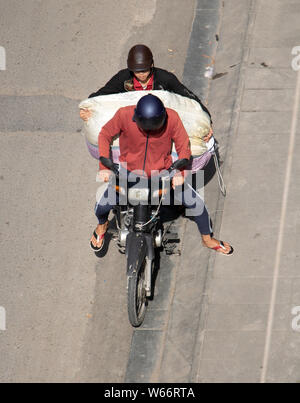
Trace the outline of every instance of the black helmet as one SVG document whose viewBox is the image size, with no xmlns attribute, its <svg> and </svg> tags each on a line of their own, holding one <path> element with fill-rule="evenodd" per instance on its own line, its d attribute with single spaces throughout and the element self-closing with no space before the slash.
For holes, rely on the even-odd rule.
<svg viewBox="0 0 300 403">
<path fill-rule="evenodd" d="M 144 45 L 138 44 L 131 48 L 128 55 L 127 65 L 129 70 L 135 72 L 145 71 L 150 70 L 153 64 L 153 56 L 151 51 L 148 47 Z"/>
<path fill-rule="evenodd" d="M 140 129 L 147 131 L 154 131 L 158 130 L 162 128 L 165 122 L 166 118 L 166 110 L 161 100 L 157 97 L 153 95 L 149 94 L 140 99 L 135 109 L 135 113 L 133 119 L 137 124 Z"/>
</svg>

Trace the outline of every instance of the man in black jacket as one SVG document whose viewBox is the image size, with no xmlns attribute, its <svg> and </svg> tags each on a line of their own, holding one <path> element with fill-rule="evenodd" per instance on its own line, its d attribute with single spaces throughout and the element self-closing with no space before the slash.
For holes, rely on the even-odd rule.
<svg viewBox="0 0 300 403">
<path fill-rule="evenodd" d="M 127 68 L 120 71 L 107 82 L 105 86 L 101 88 L 96 92 L 92 93 L 89 97 L 90 98 L 102 95 L 106 95 L 138 90 L 165 90 L 171 92 L 196 100 L 207 113 L 211 116 L 207 108 L 202 103 L 198 97 L 181 83 L 174 74 L 165 70 L 155 67 L 152 52 L 146 45 L 136 45 L 129 51 L 127 63 Z M 84 109 L 80 109 L 80 117 L 85 121 L 89 119 L 92 113 Z M 212 134 L 212 129 L 211 133 L 203 140 L 208 141 Z"/>
</svg>

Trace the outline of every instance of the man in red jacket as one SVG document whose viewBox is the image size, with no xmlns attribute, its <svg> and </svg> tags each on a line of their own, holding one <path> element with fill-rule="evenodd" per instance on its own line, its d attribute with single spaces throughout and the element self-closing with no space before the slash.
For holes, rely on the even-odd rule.
<svg viewBox="0 0 300 403">
<path fill-rule="evenodd" d="M 158 172 L 169 169 L 172 164 L 171 150 L 173 141 L 179 159 L 190 159 L 191 155 L 189 138 L 178 114 L 173 110 L 165 107 L 159 98 L 150 94 L 141 98 L 136 106 L 129 106 L 119 109 L 115 115 L 102 129 L 99 135 L 99 153 L 101 157 L 109 158 L 110 152 L 110 146 L 114 137 L 119 134 L 120 156 L 120 165 L 129 172 L 138 171 L 143 175 L 151 177 L 152 170 Z M 205 204 L 201 200 L 201 214 L 191 217 L 197 224 L 204 246 L 216 250 L 224 254 L 232 254 L 233 250 L 229 244 L 215 239 L 211 237 L 210 219 Z M 99 222 L 91 240 L 91 246 L 93 250 L 100 251 L 104 244 L 104 237 L 108 224 L 108 214 L 113 207 L 113 203 L 107 202 L 108 190 L 96 205 L 95 212 Z M 178 172 L 171 181 L 173 189 L 184 184 L 184 172 Z M 108 182 L 111 173 L 100 162 L 100 177 L 104 182 Z M 195 204 L 195 200 L 184 194 L 183 203 L 186 209 L 192 209 Z"/>
</svg>

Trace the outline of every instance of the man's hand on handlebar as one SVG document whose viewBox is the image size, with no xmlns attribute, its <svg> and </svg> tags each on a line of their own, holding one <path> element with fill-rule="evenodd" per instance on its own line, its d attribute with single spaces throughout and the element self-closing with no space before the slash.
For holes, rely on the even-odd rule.
<svg viewBox="0 0 300 403">
<path fill-rule="evenodd" d="M 100 170 L 98 176 L 100 181 L 107 182 L 109 182 L 110 176 L 112 175 L 112 171 L 106 170 Z"/>
<path fill-rule="evenodd" d="M 177 175 L 173 177 L 172 182 L 172 188 L 175 189 L 175 187 L 180 186 L 182 186 L 184 182 L 185 178 L 180 174 L 181 175 Z"/>
</svg>

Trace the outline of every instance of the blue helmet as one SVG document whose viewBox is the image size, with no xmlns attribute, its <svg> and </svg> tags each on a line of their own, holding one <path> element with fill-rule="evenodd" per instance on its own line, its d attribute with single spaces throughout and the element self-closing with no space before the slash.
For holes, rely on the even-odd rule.
<svg viewBox="0 0 300 403">
<path fill-rule="evenodd" d="M 166 120 L 166 110 L 161 100 L 157 97 L 153 95 L 149 94 L 140 99 L 136 106 L 134 115 L 133 119 L 137 124 L 140 129 L 147 131 L 154 131 L 158 130 L 162 128 Z"/>
</svg>

